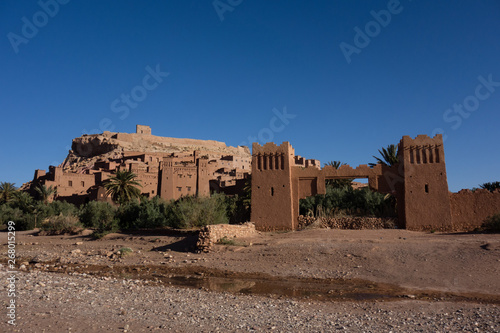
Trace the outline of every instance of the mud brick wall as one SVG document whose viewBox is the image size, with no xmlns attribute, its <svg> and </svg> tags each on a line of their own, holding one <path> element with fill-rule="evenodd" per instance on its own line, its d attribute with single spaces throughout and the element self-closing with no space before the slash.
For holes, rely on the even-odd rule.
<svg viewBox="0 0 500 333">
<path fill-rule="evenodd" d="M 500 213 L 500 191 L 498 190 L 492 192 L 483 189 L 479 189 L 474 192 L 470 190 L 462 190 L 457 193 L 450 193 L 450 203 L 453 229 L 457 231 L 469 231 L 481 226 L 485 219 L 489 216 Z"/>
<path fill-rule="evenodd" d="M 197 244 L 197 248 L 199 252 L 209 252 L 213 245 L 221 239 L 225 237 L 229 239 L 254 236 L 257 232 L 254 223 L 248 222 L 241 225 L 227 225 L 229 224 L 210 225 L 206 226 L 200 230 L 199 236 Z"/>
</svg>

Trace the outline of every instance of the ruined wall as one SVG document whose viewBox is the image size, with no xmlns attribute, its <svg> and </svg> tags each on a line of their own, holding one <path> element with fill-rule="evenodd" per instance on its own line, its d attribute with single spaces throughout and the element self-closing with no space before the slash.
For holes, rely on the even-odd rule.
<svg viewBox="0 0 500 333">
<path fill-rule="evenodd" d="M 197 246 L 198 251 L 203 252 L 209 252 L 212 247 L 220 240 L 224 238 L 231 240 L 235 238 L 241 238 L 255 236 L 257 233 L 254 223 L 248 222 L 241 225 L 226 225 L 228 224 L 210 225 L 206 226 L 200 230 Z"/>
<path fill-rule="evenodd" d="M 485 219 L 489 216 L 500 213 L 500 191 L 491 192 L 483 189 L 479 189 L 474 192 L 470 190 L 462 190 L 457 193 L 450 193 L 451 214 L 453 229 L 457 231 L 469 231 L 481 226 Z"/>
<path fill-rule="evenodd" d="M 136 125 L 136 134 L 140 134 L 151 135 L 151 127 L 143 125 Z"/>
</svg>

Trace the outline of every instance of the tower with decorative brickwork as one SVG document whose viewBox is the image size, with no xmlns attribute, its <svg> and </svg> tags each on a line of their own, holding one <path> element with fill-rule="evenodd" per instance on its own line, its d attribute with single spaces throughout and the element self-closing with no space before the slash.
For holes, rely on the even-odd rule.
<svg viewBox="0 0 500 333">
<path fill-rule="evenodd" d="M 398 153 L 400 161 L 403 185 L 403 193 L 399 193 L 398 207 L 400 219 L 404 218 L 406 229 L 413 230 L 450 230 L 452 226 L 451 213 L 442 136 L 438 134 L 433 138 L 421 134 L 414 139 L 406 135 L 400 141 Z"/>
<path fill-rule="evenodd" d="M 257 143 L 253 143 L 252 152 L 252 204 L 251 219 L 259 230 L 284 230 L 297 229 L 296 220 L 294 217 L 298 215 L 298 202 L 294 202 L 291 175 L 294 156 L 294 151 L 289 142 L 284 142 L 279 146 L 271 142 L 262 146 Z"/>
</svg>

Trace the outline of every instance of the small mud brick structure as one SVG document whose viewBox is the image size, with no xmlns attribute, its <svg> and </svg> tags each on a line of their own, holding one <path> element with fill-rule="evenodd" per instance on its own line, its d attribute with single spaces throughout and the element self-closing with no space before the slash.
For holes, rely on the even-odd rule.
<svg viewBox="0 0 500 333">
<path fill-rule="evenodd" d="M 390 167 L 381 165 L 372 166 L 362 165 L 355 168 L 345 165 L 337 169 L 327 165 L 321 169 L 319 161 L 296 156 L 290 142 L 284 142 L 278 146 L 271 142 L 262 146 L 254 142 L 252 152 L 252 199 L 251 220 L 255 223 L 257 230 L 296 230 L 298 226 L 299 200 L 308 196 L 326 193 L 325 181 L 329 179 L 354 178 L 367 178 L 370 189 L 383 193 L 391 193 L 396 197 L 398 208 L 398 218 L 408 230 L 470 230 L 481 225 L 485 216 L 500 212 L 500 193 L 482 193 L 449 193 L 447 179 L 442 135 L 436 135 L 434 139 L 422 134 L 413 139 L 405 135 L 400 141 L 398 149 L 399 164 Z"/>
</svg>

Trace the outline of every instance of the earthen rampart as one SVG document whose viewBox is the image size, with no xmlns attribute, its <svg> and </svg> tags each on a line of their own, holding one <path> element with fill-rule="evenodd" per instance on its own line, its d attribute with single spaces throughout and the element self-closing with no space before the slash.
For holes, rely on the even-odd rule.
<svg viewBox="0 0 500 333">
<path fill-rule="evenodd" d="M 484 189 L 479 189 L 474 191 L 468 190 L 462 190 L 456 193 L 450 193 L 451 214 L 453 227 L 454 230 L 463 231 L 468 231 L 473 230 L 481 226 L 485 219 L 490 216 L 496 214 L 500 214 L 500 191 L 491 192 Z"/>
<path fill-rule="evenodd" d="M 252 218 L 258 230 L 293 230 L 298 228 L 298 210 L 299 200 L 308 196 L 326 193 L 326 179 L 367 178 L 370 189 L 383 193 L 391 193 L 396 198 L 399 223 L 409 230 L 435 230 L 440 231 L 469 230 L 481 225 L 486 217 L 500 211 L 500 194 L 481 191 L 450 194 L 448 188 L 442 134 L 431 138 L 425 135 L 420 135 L 415 138 L 404 136 L 400 141 L 398 148 L 398 162 L 392 166 L 378 165 L 371 167 L 361 165 L 355 168 L 345 165 L 337 169 L 327 165 L 321 169 L 318 160 L 310 160 L 294 155 L 294 150 L 287 141 L 278 146 L 271 142 L 262 146 L 254 142 L 252 158 Z"/>
</svg>

